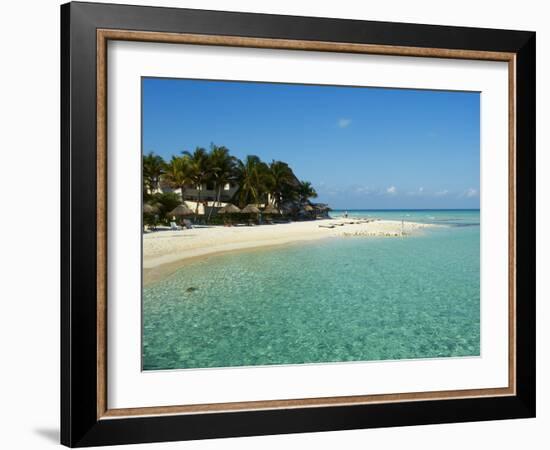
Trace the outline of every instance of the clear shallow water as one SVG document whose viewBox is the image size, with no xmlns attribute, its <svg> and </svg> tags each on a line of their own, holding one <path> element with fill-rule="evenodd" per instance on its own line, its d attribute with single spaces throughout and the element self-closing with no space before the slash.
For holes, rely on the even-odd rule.
<svg viewBox="0 0 550 450">
<path fill-rule="evenodd" d="M 479 238 L 479 211 L 347 211 L 350 216 L 369 215 L 374 217 L 403 219 L 419 221 L 451 224 L 447 227 L 424 231 L 421 235 L 407 238 L 337 238 L 278 248 L 213 256 L 184 266 L 170 277 L 143 290 L 143 370 L 285 364 L 472 356 L 480 354 Z"/>
</svg>

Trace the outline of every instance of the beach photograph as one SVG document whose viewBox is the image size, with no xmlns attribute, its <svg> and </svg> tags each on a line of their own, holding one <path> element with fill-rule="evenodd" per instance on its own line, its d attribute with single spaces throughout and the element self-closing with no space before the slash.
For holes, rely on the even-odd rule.
<svg viewBox="0 0 550 450">
<path fill-rule="evenodd" d="M 413 89 L 142 77 L 142 159 L 142 371 L 287 365 L 371 362 L 436 358 L 480 357 L 480 92 L 421 90 Z"/>
</svg>

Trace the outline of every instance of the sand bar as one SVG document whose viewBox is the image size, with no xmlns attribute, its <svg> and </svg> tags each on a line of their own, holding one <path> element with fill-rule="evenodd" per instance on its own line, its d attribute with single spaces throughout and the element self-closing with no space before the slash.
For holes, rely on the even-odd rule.
<svg viewBox="0 0 550 450">
<path fill-rule="evenodd" d="M 190 260 L 210 255 L 232 251 L 247 250 L 329 238 L 376 237 L 401 237 L 403 231 L 406 237 L 432 225 L 410 222 L 383 220 L 366 221 L 349 218 L 342 218 L 255 226 L 235 226 L 229 227 L 219 226 L 199 227 L 178 231 L 163 230 L 143 234 L 143 280 L 146 285 L 165 277 Z"/>
</svg>

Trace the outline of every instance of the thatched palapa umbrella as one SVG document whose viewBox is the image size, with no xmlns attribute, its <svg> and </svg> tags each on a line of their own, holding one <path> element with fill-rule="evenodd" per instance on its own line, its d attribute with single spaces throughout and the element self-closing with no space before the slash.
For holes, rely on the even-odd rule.
<svg viewBox="0 0 550 450">
<path fill-rule="evenodd" d="M 182 203 L 172 210 L 169 214 L 169 215 L 176 216 L 185 216 L 192 215 L 195 213 L 186 205 Z"/>
<path fill-rule="evenodd" d="M 217 211 L 217 214 L 225 214 L 240 213 L 241 211 L 239 208 L 234 205 L 230 203 L 227 203 L 226 205 L 221 208 Z"/>
<path fill-rule="evenodd" d="M 231 221 L 230 219 L 226 219 L 226 216 L 231 214 L 240 213 L 241 211 L 238 207 L 230 203 L 227 203 L 226 205 L 221 208 L 217 211 L 217 214 L 221 214 L 224 215 L 224 224 L 227 225 L 231 225 Z"/>
<path fill-rule="evenodd" d="M 158 221 L 159 205 L 157 204 L 144 203 L 142 208 L 143 214 L 143 224 L 148 226 L 152 230 L 156 230 L 156 226 Z"/>
<path fill-rule="evenodd" d="M 261 212 L 255 205 L 251 204 L 249 204 L 240 211 L 241 213 L 246 214 L 260 214 Z"/>
<path fill-rule="evenodd" d="M 274 205 L 270 204 L 269 204 L 263 209 L 264 214 L 279 214 L 280 212 Z"/>
<path fill-rule="evenodd" d="M 242 215 L 243 214 L 250 215 L 250 216 L 255 215 L 258 217 L 261 212 L 256 206 L 252 204 L 249 204 L 241 210 Z M 253 221 L 251 217 L 249 217 L 248 224 L 252 226 Z"/>
<path fill-rule="evenodd" d="M 194 212 L 184 204 L 182 203 L 172 210 L 169 214 L 169 216 L 181 217 L 194 215 Z"/>
<path fill-rule="evenodd" d="M 151 214 L 158 213 L 158 207 L 150 204 L 148 203 L 144 203 L 143 206 L 143 213 L 146 214 Z"/>
</svg>

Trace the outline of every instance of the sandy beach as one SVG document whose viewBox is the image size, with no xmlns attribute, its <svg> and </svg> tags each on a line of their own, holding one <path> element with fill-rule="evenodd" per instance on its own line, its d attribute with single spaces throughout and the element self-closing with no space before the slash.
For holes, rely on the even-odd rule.
<svg viewBox="0 0 550 450">
<path fill-rule="evenodd" d="M 359 236 L 367 237 L 392 238 L 411 235 L 426 227 L 431 227 L 435 225 L 387 220 L 373 220 L 369 221 L 349 218 L 340 218 L 257 226 L 234 226 L 230 227 L 218 226 L 199 227 L 178 231 L 162 230 L 144 234 L 143 239 L 143 280 L 146 285 L 161 279 L 173 272 L 189 260 L 220 253 L 261 248 L 329 238 L 351 238 Z"/>
</svg>

